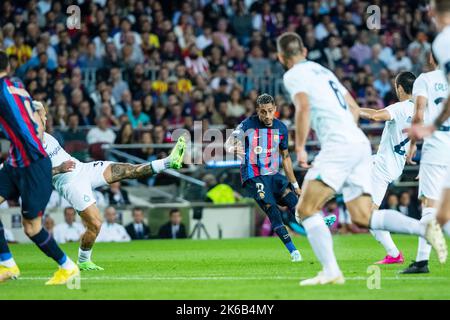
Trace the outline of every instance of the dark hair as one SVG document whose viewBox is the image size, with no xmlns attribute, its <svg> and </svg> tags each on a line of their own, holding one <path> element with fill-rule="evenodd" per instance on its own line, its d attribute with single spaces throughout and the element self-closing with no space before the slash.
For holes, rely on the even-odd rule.
<svg viewBox="0 0 450 320">
<path fill-rule="evenodd" d="M 139 207 L 133 207 L 132 210 L 132 214 L 133 214 L 137 211 L 142 211 L 143 213 L 143 208 Z"/>
<path fill-rule="evenodd" d="M 407 95 L 412 93 L 413 85 L 415 81 L 416 77 L 412 72 L 411 72 L 406 71 L 402 72 L 397 75 L 395 80 L 396 86 L 401 86 Z"/>
<path fill-rule="evenodd" d="M 302 54 L 304 47 L 302 39 L 297 33 L 291 32 L 287 32 L 280 35 L 277 39 L 277 51 L 281 54 L 286 58 L 290 58 L 297 55 Z"/>
<path fill-rule="evenodd" d="M 76 210 L 72 207 L 68 206 L 70 207 L 65 207 L 64 209 L 64 213 L 65 215 L 68 210 L 72 210 L 76 212 Z"/>
<path fill-rule="evenodd" d="M 174 208 L 170 210 L 169 215 L 170 216 L 172 216 L 174 213 L 179 212 L 181 211 L 177 208 Z"/>
<path fill-rule="evenodd" d="M 275 104 L 274 99 L 272 96 L 266 93 L 263 94 L 257 97 L 256 101 L 256 105 L 259 106 L 265 104 Z"/>
<path fill-rule="evenodd" d="M 7 68 L 9 64 L 9 60 L 8 56 L 4 50 L 0 51 L 0 72 L 6 71 Z"/>
</svg>

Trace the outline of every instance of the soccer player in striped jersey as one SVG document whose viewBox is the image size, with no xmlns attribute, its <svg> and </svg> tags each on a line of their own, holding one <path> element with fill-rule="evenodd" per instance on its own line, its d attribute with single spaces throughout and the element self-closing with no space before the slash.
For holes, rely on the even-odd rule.
<svg viewBox="0 0 450 320">
<path fill-rule="evenodd" d="M 288 208 L 291 216 L 294 217 L 295 209 L 300 193 L 300 189 L 293 171 L 291 159 L 288 150 L 288 129 L 284 123 L 275 118 L 276 107 L 273 97 L 267 94 L 262 94 L 256 100 L 256 114 L 246 119 L 238 126 L 225 143 L 225 148 L 227 152 L 236 154 L 242 158 L 241 173 L 242 184 L 251 197 L 255 199 L 259 206 L 267 215 L 270 220 L 272 228 L 287 248 L 291 256 L 291 260 L 295 262 L 303 260 L 300 253 L 295 247 L 283 222 L 282 215 L 278 205 L 284 206 Z M 333 224 L 336 217 L 328 216 L 325 223 L 329 225 Z M 280 152 L 283 167 L 287 177 L 279 173 L 280 169 Z M 291 225 L 294 231 L 296 226 Z"/>
<path fill-rule="evenodd" d="M 37 115 L 33 107 L 31 97 L 21 84 L 13 82 L 8 78 L 9 66 L 8 56 L 4 51 L 0 51 L 0 127 L 11 143 L 8 159 L 0 171 L 0 202 L 10 199 L 15 199 L 20 196 L 22 200 L 22 211 L 24 231 L 31 240 L 48 256 L 58 263 L 59 268 L 54 275 L 46 284 L 51 285 L 64 284 L 79 274 L 79 270 L 75 263 L 61 250 L 53 238 L 42 226 L 42 217 L 52 191 L 52 173 L 51 162 L 38 136 Z M 6 242 L 3 227 L 0 221 L 0 282 L 5 280 L 18 278 L 20 273 Z"/>
</svg>

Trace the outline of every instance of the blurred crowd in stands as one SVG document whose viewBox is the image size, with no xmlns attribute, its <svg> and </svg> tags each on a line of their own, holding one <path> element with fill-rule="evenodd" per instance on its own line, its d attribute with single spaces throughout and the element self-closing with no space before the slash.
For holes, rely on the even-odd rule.
<svg viewBox="0 0 450 320">
<path fill-rule="evenodd" d="M 0 5 L 0 46 L 9 54 L 11 61 L 11 75 L 22 80 L 34 99 L 46 102 L 50 110 L 48 129 L 64 145 L 76 152 L 81 144 L 112 143 L 161 143 L 170 141 L 170 130 L 182 127 L 192 129 L 193 121 L 201 121 L 206 125 L 222 125 L 233 127 L 241 120 L 254 112 L 255 97 L 260 93 L 259 81 L 238 81 L 243 77 L 273 81 L 282 79 L 283 68 L 277 61 L 275 40 L 283 31 L 296 31 L 302 36 L 308 51 L 308 58 L 331 68 L 364 107 L 382 108 L 396 100 L 391 77 L 403 69 L 418 74 L 426 69 L 426 55 L 429 50 L 433 25 L 427 15 L 423 1 L 363 1 L 341 0 L 326 1 L 278 0 L 122 0 L 78 0 L 81 14 L 81 29 L 67 29 L 66 1 L 30 0 L 4 1 Z M 292 124 L 292 106 L 281 90 L 276 97 L 280 117 L 288 125 Z M 368 30 L 366 26 L 367 5 L 379 5 L 381 12 L 381 29 Z M 144 158 L 158 157 L 159 149 L 131 150 Z M 95 82 L 89 81 L 91 75 Z"/>
<path fill-rule="evenodd" d="M 354 0 L 82 0 L 75 1 L 25 0 L 2 0 L 0 6 L 0 48 L 8 53 L 11 63 L 11 75 L 22 81 L 35 100 L 44 101 L 49 110 L 47 128 L 68 152 L 81 160 L 104 158 L 102 143 L 129 144 L 133 143 L 160 144 L 171 142 L 170 132 L 179 127 L 192 131 L 194 121 L 201 121 L 205 129 L 209 127 L 233 128 L 244 118 L 253 114 L 257 95 L 267 90 L 276 97 L 278 116 L 288 127 L 293 125 L 293 107 L 280 84 L 284 70 L 277 60 L 275 40 L 284 31 L 295 31 L 301 35 L 308 50 L 308 58 L 331 68 L 362 106 L 378 109 L 396 101 L 392 80 L 399 71 L 408 70 L 417 74 L 428 70 L 426 59 L 434 31 L 423 0 L 384 0 L 358 1 Z M 106 192 L 98 195 L 98 202 L 105 206 L 130 202 L 119 190 L 121 186 L 113 186 Z M 131 154 L 148 161 L 165 156 L 167 149 L 147 147 L 126 150 Z M 68 15 L 66 11 L 69 2 L 80 7 L 82 29 L 69 29 L 66 24 Z M 380 28 L 369 30 L 366 26 L 368 5 L 378 5 L 381 13 Z M 55 194 L 50 205 L 65 207 L 63 200 Z M 378 136 L 382 130 L 370 133 Z"/>
</svg>

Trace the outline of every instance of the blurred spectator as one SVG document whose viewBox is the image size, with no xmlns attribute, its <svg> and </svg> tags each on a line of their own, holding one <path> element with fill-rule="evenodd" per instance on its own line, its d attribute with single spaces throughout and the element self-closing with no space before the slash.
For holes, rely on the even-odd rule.
<svg viewBox="0 0 450 320">
<path fill-rule="evenodd" d="M 43 227 L 47 230 L 49 234 L 53 235 L 54 231 L 55 223 L 53 219 L 50 215 L 46 214 L 44 218 L 43 225 Z"/>
<path fill-rule="evenodd" d="M 218 183 L 216 177 L 212 174 L 207 174 L 201 179 L 205 182 L 207 191 L 205 202 L 211 202 L 215 204 L 231 204 L 236 202 L 236 200 L 240 198 L 240 195 L 232 189 L 232 187 L 227 184 L 223 183 Z"/>
<path fill-rule="evenodd" d="M 358 66 L 362 67 L 364 63 L 371 58 L 372 54 L 371 48 L 369 47 L 367 34 L 365 31 L 361 31 L 359 34 L 358 38 L 353 46 L 351 47 L 350 52 L 350 56 L 354 59 L 355 59 L 358 64 Z"/>
<path fill-rule="evenodd" d="M 108 120 L 106 117 L 102 116 L 97 119 L 97 127 L 95 127 L 90 130 L 89 131 L 87 135 L 87 141 L 89 144 L 100 143 L 107 143 L 111 144 L 115 142 L 116 135 L 112 129 L 108 127 Z"/>
<path fill-rule="evenodd" d="M 419 219 L 420 219 L 420 216 L 419 211 L 417 205 L 414 205 L 411 200 L 411 195 L 408 191 L 404 191 L 400 193 L 398 208 L 398 212 L 399 211 L 405 215 Z"/>
<path fill-rule="evenodd" d="M 137 207 L 136 207 L 132 209 L 133 222 L 129 224 L 126 226 L 126 230 L 128 234 L 132 240 L 138 240 L 149 239 L 150 237 L 150 231 L 149 226 L 145 224 L 144 219 L 144 213 L 142 209 Z"/>
<path fill-rule="evenodd" d="M 131 240 L 130 236 L 129 236 L 124 227 L 116 222 L 117 216 L 115 208 L 110 206 L 105 209 L 104 214 L 105 222 L 103 222 L 100 232 L 95 242 L 127 242 Z"/>
<path fill-rule="evenodd" d="M 410 58 L 406 56 L 405 50 L 401 48 L 398 48 L 395 54 L 395 57 L 389 62 L 388 66 L 389 70 L 395 74 L 400 72 L 403 71 L 410 71 L 412 68 L 412 64 Z"/>
<path fill-rule="evenodd" d="M 127 113 L 129 119 L 132 127 L 134 129 L 138 128 L 142 128 L 146 126 L 150 123 L 150 117 L 146 114 L 143 111 L 142 105 L 142 101 L 139 99 L 133 99 L 132 104 L 132 108 Z"/>
<path fill-rule="evenodd" d="M 169 214 L 169 222 L 161 226 L 158 233 L 158 237 L 161 239 L 180 239 L 187 238 L 186 229 L 182 222 L 182 218 L 181 213 L 178 209 L 172 209 Z"/>
<path fill-rule="evenodd" d="M 380 77 L 374 81 L 373 85 L 374 87 L 377 91 L 381 98 L 385 99 L 384 98 L 388 92 L 390 92 L 392 89 L 390 77 L 388 71 L 385 69 L 381 69 L 380 72 Z"/>
<path fill-rule="evenodd" d="M 118 144 L 130 144 L 134 142 L 134 133 L 133 128 L 130 122 L 126 120 L 122 125 L 119 131 L 116 136 L 115 142 L 113 143 Z"/>
<path fill-rule="evenodd" d="M 399 200 L 397 195 L 393 193 L 389 193 L 391 194 L 388 194 L 386 202 L 386 207 L 387 209 L 398 210 Z"/>
<path fill-rule="evenodd" d="M 81 223 L 76 222 L 76 212 L 74 208 L 70 207 L 66 207 L 64 210 L 64 218 L 65 222 L 56 225 L 53 230 L 53 236 L 58 243 L 74 242 L 78 242 L 81 236 L 85 230 Z"/>
<path fill-rule="evenodd" d="M 68 129 L 64 132 L 63 133 L 64 140 L 66 143 L 72 141 L 86 141 L 86 137 L 85 133 L 80 130 L 79 125 L 79 117 L 77 114 L 73 113 L 68 116 Z"/>
<path fill-rule="evenodd" d="M 130 199 L 129 201 L 128 193 L 125 189 L 121 188 L 121 183 L 119 182 L 113 182 L 115 183 L 110 184 L 109 188 L 106 193 L 109 205 L 119 206 L 128 205 L 130 204 Z"/>
</svg>

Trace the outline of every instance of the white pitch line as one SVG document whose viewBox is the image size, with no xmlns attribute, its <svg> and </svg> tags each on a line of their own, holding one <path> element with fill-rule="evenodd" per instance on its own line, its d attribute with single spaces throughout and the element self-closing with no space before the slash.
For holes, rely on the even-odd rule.
<svg viewBox="0 0 450 320">
<path fill-rule="evenodd" d="M 187 277 L 189 276 L 181 277 L 150 277 L 140 276 L 116 277 L 112 276 L 94 277 L 85 277 L 81 276 L 81 281 L 230 281 L 245 280 L 249 281 L 285 280 L 302 280 L 306 278 L 281 276 L 279 277 L 232 277 L 234 276 L 226 277 L 227 276 L 219 277 L 215 276 L 211 277 Z M 399 277 L 381 277 L 381 280 L 449 280 L 445 277 L 426 277 L 422 276 L 414 277 L 408 276 L 410 277 L 397 276 Z M 20 277 L 19 280 L 32 280 L 30 281 L 39 280 L 48 280 L 48 277 Z M 368 278 L 360 276 L 358 277 L 346 277 L 345 280 L 356 281 L 364 281 Z"/>
</svg>

